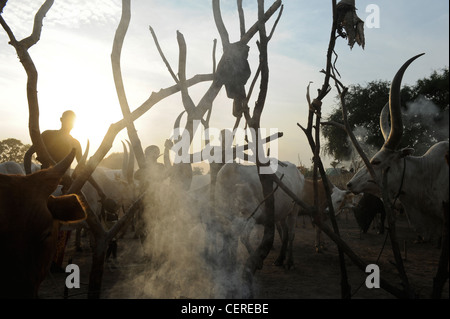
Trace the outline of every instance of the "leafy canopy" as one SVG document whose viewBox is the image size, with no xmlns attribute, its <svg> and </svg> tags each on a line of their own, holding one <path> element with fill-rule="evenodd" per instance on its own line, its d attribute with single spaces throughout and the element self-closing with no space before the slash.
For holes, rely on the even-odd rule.
<svg viewBox="0 0 450 319">
<path fill-rule="evenodd" d="M 403 116 L 404 131 L 400 147 L 413 147 L 418 155 L 423 154 L 431 146 L 440 140 L 448 140 L 449 80 L 449 71 L 448 67 L 439 71 L 434 71 L 428 78 L 419 79 L 414 86 L 404 86 L 401 90 L 401 101 Z M 378 80 L 370 82 L 364 86 L 359 84 L 350 86 L 345 101 L 347 106 L 349 123 L 363 148 L 377 150 L 383 145 L 384 141 L 379 125 L 379 116 L 382 109 L 389 97 L 390 82 Z M 325 124 L 322 128 L 322 133 L 326 141 L 323 147 L 324 153 L 342 161 L 351 159 L 353 148 L 344 130 Z M 342 115 L 341 106 L 337 105 L 326 120 L 342 123 Z"/>
</svg>

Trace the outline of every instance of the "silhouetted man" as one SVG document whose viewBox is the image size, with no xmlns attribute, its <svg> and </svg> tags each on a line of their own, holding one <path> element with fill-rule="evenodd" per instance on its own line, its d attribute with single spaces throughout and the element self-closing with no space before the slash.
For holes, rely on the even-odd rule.
<svg viewBox="0 0 450 319">
<path fill-rule="evenodd" d="M 73 129 L 76 116 L 74 112 L 70 110 L 63 113 L 60 119 L 61 121 L 61 128 L 58 130 L 46 130 L 41 135 L 44 144 L 51 158 L 56 162 L 61 161 L 74 147 L 76 150 L 76 158 L 79 163 L 82 156 L 82 151 L 80 143 L 70 135 L 71 130 Z M 31 171 L 30 166 L 32 154 L 36 152 L 33 144 L 25 154 L 25 170 L 28 175 Z M 43 161 L 38 156 L 37 160 L 42 164 L 41 169 L 47 168 L 52 164 Z"/>
<path fill-rule="evenodd" d="M 78 163 L 82 156 L 82 150 L 79 141 L 71 136 L 70 133 L 74 126 L 76 116 L 74 112 L 70 110 L 63 113 L 60 119 L 61 123 L 61 128 L 58 130 L 47 130 L 42 133 L 41 137 L 48 153 L 55 163 L 59 162 L 67 156 L 74 147 L 76 150 L 76 158 Z M 62 231 L 58 235 L 58 245 L 53 267 L 59 269 L 62 265 L 64 254 L 64 250 L 70 235 L 70 232 Z M 24 158 L 24 166 L 27 174 L 31 173 L 31 157 L 36 152 L 33 144 L 27 151 Z M 88 180 L 96 190 L 102 201 L 103 202 L 107 199 L 101 188 L 91 176 Z M 63 188 L 63 192 L 70 187 L 71 180 L 70 176 L 66 175 L 62 179 Z M 40 157 L 36 159 L 42 163 L 41 167 L 42 169 L 50 167 L 51 163 L 43 161 Z"/>
</svg>

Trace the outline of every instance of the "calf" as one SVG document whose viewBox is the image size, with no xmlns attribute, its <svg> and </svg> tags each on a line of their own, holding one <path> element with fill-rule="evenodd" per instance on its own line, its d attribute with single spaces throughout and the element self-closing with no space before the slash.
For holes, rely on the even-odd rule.
<svg viewBox="0 0 450 319">
<path fill-rule="evenodd" d="M 318 200 L 318 205 L 317 209 L 318 217 L 322 219 L 326 218 L 326 213 L 328 206 L 328 202 L 326 196 L 325 188 L 322 180 L 317 180 Z M 340 189 L 331 183 L 329 183 L 329 187 L 332 192 L 331 196 L 333 209 L 337 215 L 338 210 L 342 207 L 348 192 Z M 310 206 L 314 206 L 314 181 L 311 179 L 305 179 L 304 188 L 301 194 L 300 199 L 305 203 Z M 321 231 L 319 227 L 315 227 L 315 246 L 316 252 L 320 252 L 324 248 L 321 239 Z"/>
</svg>

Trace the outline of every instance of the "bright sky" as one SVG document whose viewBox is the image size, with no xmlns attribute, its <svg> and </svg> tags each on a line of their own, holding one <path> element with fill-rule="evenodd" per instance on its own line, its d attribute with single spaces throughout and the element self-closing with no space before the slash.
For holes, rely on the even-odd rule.
<svg viewBox="0 0 450 319">
<path fill-rule="evenodd" d="M 29 50 L 39 74 L 40 130 L 59 129 L 61 113 L 69 108 L 77 113 L 77 123 L 71 134 L 78 139 L 84 148 L 88 138 L 91 144 L 91 155 L 99 146 L 110 124 L 120 120 L 122 116 L 114 86 L 110 56 L 114 36 L 121 14 L 121 0 L 56 0 L 45 19 L 40 41 Z M 275 128 L 285 133 L 279 143 L 277 156 L 281 159 L 310 166 L 312 154 L 302 131 L 297 127 L 297 123 L 305 125 L 308 112 L 305 96 L 308 83 L 312 80 L 311 91 L 313 98 L 324 79 L 319 71 L 324 68 L 331 26 L 331 1 L 284 0 L 284 12 L 269 47 L 269 64 L 270 70 L 269 93 L 260 126 L 267 128 Z M 427 53 L 407 69 L 403 83 L 412 84 L 449 64 L 449 2 L 445 0 L 422 1 L 416 0 L 356 0 L 357 14 L 364 21 L 371 22 L 371 3 L 379 7 L 379 27 L 365 28 L 366 44 L 365 50 L 357 46 L 350 50 L 345 40 L 339 38 L 336 48 L 339 57 L 337 64 L 344 85 L 363 84 L 373 80 L 391 80 L 399 66 L 410 57 L 423 52 Z M 131 0 L 132 14 L 122 53 L 121 65 L 126 92 L 131 111 L 140 106 L 151 94 L 174 84 L 172 79 L 157 51 L 149 30 L 150 25 L 154 28 L 163 50 L 173 69 L 177 70 L 178 50 L 176 31 L 183 33 L 187 44 L 187 78 L 199 73 L 211 73 L 213 39 L 219 38 L 212 15 L 211 0 Z M 26 97 L 26 75 L 4 30 L 0 28 L 0 140 L 12 137 L 31 144 L 28 129 L 28 109 Z M 143 147 L 156 143 L 162 149 L 166 138 L 170 137 L 174 120 L 182 109 L 180 93 L 157 104 L 135 122 Z M 3 16 L 19 40 L 31 34 L 34 15 L 44 0 L 10 0 L 4 9 Z M 235 122 L 231 114 L 231 104 L 223 90 L 215 102 L 210 125 L 219 128 L 231 128 Z M 239 39 L 236 1 L 222 0 L 221 4 L 222 12 L 232 43 Z M 244 0 L 247 28 L 256 20 L 256 0 Z M 196 103 L 204 93 L 209 83 L 195 86 L 188 90 Z M 256 35 L 251 42 L 250 62 L 253 72 L 257 67 Z M 324 116 L 336 105 L 334 89 L 324 101 Z M 121 151 L 121 141 L 128 138 L 124 129 L 116 138 L 112 151 Z M 220 58 L 221 44 L 219 39 L 216 57 Z M 269 31 L 276 16 L 268 24 Z M 273 1 L 266 1 L 267 9 Z M 326 164 L 332 159 L 323 158 Z"/>
</svg>

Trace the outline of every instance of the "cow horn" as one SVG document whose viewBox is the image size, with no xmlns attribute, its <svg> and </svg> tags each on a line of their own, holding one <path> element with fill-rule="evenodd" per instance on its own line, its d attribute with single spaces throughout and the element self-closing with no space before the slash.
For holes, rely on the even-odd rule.
<svg viewBox="0 0 450 319">
<path fill-rule="evenodd" d="M 76 149 L 74 147 L 71 152 L 61 161 L 56 164 L 56 165 L 49 169 L 49 171 L 53 174 L 60 176 L 64 175 L 64 174 L 70 166 L 73 161 L 74 158 L 76 153 Z"/>
<path fill-rule="evenodd" d="M 90 147 L 90 143 L 89 138 L 87 141 L 87 145 L 85 151 L 82 156 L 78 165 L 83 165 L 83 167 L 86 163 Z"/>
<path fill-rule="evenodd" d="M 183 115 L 185 112 L 186 111 L 182 111 L 178 116 L 175 121 L 174 124 L 173 129 L 174 135 L 176 131 L 176 130 L 181 128 L 180 127 L 181 119 Z M 176 140 L 180 137 L 176 136 L 172 136 L 174 140 Z"/>
<path fill-rule="evenodd" d="M 389 103 L 386 103 L 382 110 L 380 114 L 380 125 L 381 131 L 385 141 L 388 139 L 390 131 L 389 116 Z"/>
<path fill-rule="evenodd" d="M 129 183 L 132 183 L 133 179 L 134 165 L 135 164 L 134 157 L 134 150 L 130 142 L 127 139 L 127 142 L 129 146 L 130 151 L 128 159 L 128 163 L 126 173 L 126 175 L 124 175 Z"/>
<path fill-rule="evenodd" d="M 121 141 L 123 146 L 123 153 L 122 170 L 122 176 L 125 177 L 126 177 L 127 168 L 128 162 L 128 151 L 126 145 L 123 141 Z"/>
<path fill-rule="evenodd" d="M 89 151 L 90 147 L 90 142 L 88 138 L 87 143 L 87 145 L 85 149 L 85 151 L 77 164 L 77 165 L 73 171 L 71 177 L 74 178 L 75 178 L 80 171 L 85 167 Z"/>
<path fill-rule="evenodd" d="M 395 150 L 398 146 L 400 142 L 403 132 L 403 127 L 401 110 L 400 105 L 400 90 L 402 78 L 404 73 L 409 65 L 416 59 L 424 54 L 423 53 L 413 57 L 404 63 L 398 71 L 395 76 L 391 84 L 390 92 L 389 97 L 389 107 L 390 111 L 391 127 L 389 135 L 384 144 L 384 147 L 390 149 Z"/>
</svg>

